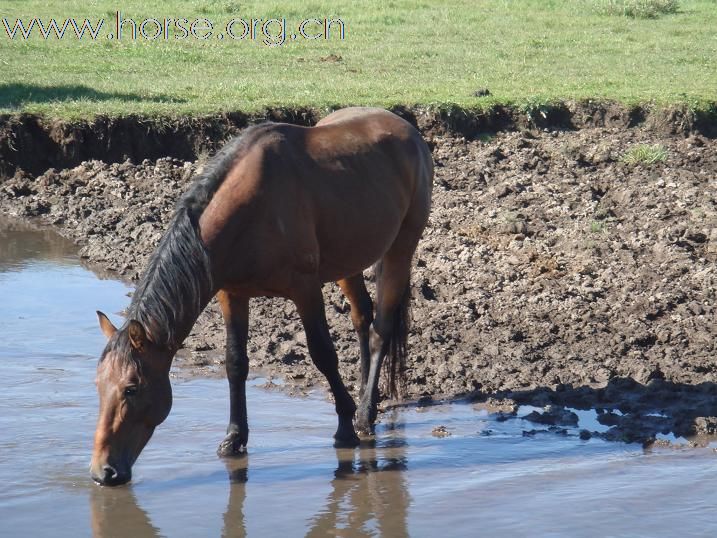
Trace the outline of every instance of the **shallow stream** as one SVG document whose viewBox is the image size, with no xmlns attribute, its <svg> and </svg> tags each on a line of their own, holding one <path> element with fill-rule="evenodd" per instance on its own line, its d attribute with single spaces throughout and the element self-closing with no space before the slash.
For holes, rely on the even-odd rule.
<svg viewBox="0 0 717 538">
<path fill-rule="evenodd" d="M 98 402 L 93 381 L 97 358 L 104 344 L 94 312 L 99 307 L 117 321 L 131 288 L 112 280 L 102 280 L 80 265 L 73 246 L 49 231 L 37 231 L 16 223 L 0 222 L 0 366 L 3 374 L 0 401 L 0 536 L 283 536 L 714 536 L 717 532 L 717 458 L 711 449 L 643 451 L 640 446 L 579 439 L 579 428 L 597 429 L 593 412 L 580 412 L 581 424 L 562 433 L 544 431 L 528 434 L 536 425 L 518 418 L 500 421 L 497 416 L 470 404 L 450 403 L 423 408 L 412 406 L 387 412 L 378 426 L 375 445 L 353 450 L 333 450 L 331 437 L 336 421 L 332 405 L 321 391 L 302 398 L 290 397 L 261 378 L 253 378 L 249 392 L 250 450 L 247 458 L 223 461 L 214 455 L 229 416 L 226 380 L 175 377 L 173 410 L 139 458 L 131 485 L 113 489 L 96 486 L 89 477 L 88 468 Z"/>
</svg>

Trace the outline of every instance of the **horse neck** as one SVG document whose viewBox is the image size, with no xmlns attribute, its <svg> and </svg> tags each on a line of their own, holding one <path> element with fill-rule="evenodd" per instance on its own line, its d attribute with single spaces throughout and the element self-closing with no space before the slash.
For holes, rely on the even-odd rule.
<svg viewBox="0 0 717 538">
<path fill-rule="evenodd" d="M 213 292 L 208 292 L 201 297 L 196 308 L 189 308 L 181 304 L 181 297 L 175 297 L 176 301 L 169 299 L 161 305 L 163 312 L 151 307 L 141 300 L 137 304 L 135 308 L 129 310 L 129 319 L 136 319 L 143 324 L 154 342 L 175 351 L 179 349 L 184 341 L 189 335 L 199 316 L 213 296 Z"/>
<path fill-rule="evenodd" d="M 150 259 L 147 269 L 136 291 L 129 309 L 130 319 L 134 318 L 141 322 L 154 338 L 155 343 L 177 350 L 188 335 L 199 316 L 216 292 L 212 278 L 209 255 L 185 211 L 180 210 L 175 216 L 156 250 Z"/>
<path fill-rule="evenodd" d="M 172 349 L 176 350 L 180 348 L 185 340 L 191 332 L 199 316 L 206 307 L 212 297 L 207 298 L 202 298 L 199 310 L 194 314 L 187 316 L 183 319 L 178 320 L 175 330 L 175 335 L 171 342 L 168 342 Z"/>
</svg>

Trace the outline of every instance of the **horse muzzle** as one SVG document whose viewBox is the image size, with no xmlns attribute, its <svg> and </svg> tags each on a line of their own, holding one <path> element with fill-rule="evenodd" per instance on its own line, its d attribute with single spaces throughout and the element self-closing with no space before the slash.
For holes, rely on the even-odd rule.
<svg viewBox="0 0 717 538">
<path fill-rule="evenodd" d="M 131 480 L 131 468 L 117 465 L 116 466 L 106 463 L 91 469 L 91 478 L 97 483 L 104 486 L 117 486 L 125 484 Z"/>
</svg>

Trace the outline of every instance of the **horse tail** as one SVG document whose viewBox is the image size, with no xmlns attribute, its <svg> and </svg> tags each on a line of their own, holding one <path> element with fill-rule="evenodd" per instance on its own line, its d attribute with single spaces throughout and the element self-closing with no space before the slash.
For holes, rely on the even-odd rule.
<svg viewBox="0 0 717 538">
<path fill-rule="evenodd" d="M 389 348 L 385 363 L 386 383 L 389 396 L 394 399 L 400 399 L 404 393 L 405 385 L 405 377 L 407 350 L 407 341 L 410 325 L 410 310 L 411 290 L 410 281 L 407 283 L 400 302 L 396 309 L 393 318 L 393 323 Z"/>
</svg>

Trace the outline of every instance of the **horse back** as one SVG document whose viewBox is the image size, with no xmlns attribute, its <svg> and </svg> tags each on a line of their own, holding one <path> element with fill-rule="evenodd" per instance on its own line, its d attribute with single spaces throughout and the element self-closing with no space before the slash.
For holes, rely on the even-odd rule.
<svg viewBox="0 0 717 538">
<path fill-rule="evenodd" d="M 241 252 L 251 256 L 251 262 L 242 261 L 243 269 L 235 271 L 236 278 L 253 280 L 277 271 L 318 272 L 323 281 L 336 280 L 358 273 L 382 257 L 402 229 L 415 228 L 419 236 L 426 223 L 430 206 L 433 167 L 430 151 L 418 132 L 408 122 L 389 112 L 379 109 L 344 109 L 326 117 L 314 127 L 309 128 L 284 124 L 266 126 L 232 168 L 202 215 L 202 236 L 210 251 Z"/>
</svg>

